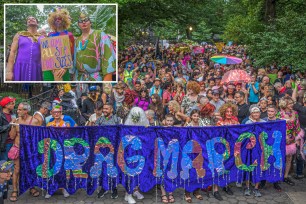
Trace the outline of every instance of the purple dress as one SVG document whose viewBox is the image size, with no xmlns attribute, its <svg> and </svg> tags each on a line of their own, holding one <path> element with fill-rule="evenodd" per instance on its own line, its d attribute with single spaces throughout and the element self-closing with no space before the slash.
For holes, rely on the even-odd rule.
<svg viewBox="0 0 306 204">
<path fill-rule="evenodd" d="M 18 44 L 18 51 L 15 62 L 14 67 L 14 81 L 42 81 L 41 55 L 40 48 L 40 40 L 42 36 L 38 38 L 38 42 L 34 42 L 28 37 L 20 35 L 19 37 Z"/>
</svg>

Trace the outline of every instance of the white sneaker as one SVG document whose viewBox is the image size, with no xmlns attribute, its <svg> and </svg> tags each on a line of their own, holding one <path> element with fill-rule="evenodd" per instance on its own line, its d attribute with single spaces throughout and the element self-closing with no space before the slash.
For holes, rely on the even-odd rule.
<svg viewBox="0 0 306 204">
<path fill-rule="evenodd" d="M 242 183 L 236 182 L 236 187 L 241 188 L 242 188 Z"/>
<path fill-rule="evenodd" d="M 67 189 L 63 189 L 63 191 L 62 191 L 65 198 L 69 197 L 71 195 L 65 190 Z"/>
<path fill-rule="evenodd" d="M 45 196 L 45 199 L 47 199 L 51 198 L 51 195 L 47 193 Z"/>
<path fill-rule="evenodd" d="M 136 204 L 136 202 L 132 196 L 132 194 L 130 194 L 126 193 L 125 196 L 125 201 L 126 201 L 130 204 Z"/>
<path fill-rule="evenodd" d="M 133 196 L 137 198 L 139 200 L 145 199 L 144 198 L 144 197 L 139 191 L 135 191 L 133 194 Z"/>
</svg>

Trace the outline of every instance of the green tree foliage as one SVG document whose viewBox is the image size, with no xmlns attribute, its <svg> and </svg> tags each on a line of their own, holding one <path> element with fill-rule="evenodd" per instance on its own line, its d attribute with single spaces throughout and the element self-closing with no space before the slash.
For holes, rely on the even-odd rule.
<svg viewBox="0 0 306 204">
<path fill-rule="evenodd" d="M 26 18 L 30 16 L 34 16 L 38 18 L 40 24 L 43 20 L 39 17 L 41 16 L 37 6 L 33 5 L 30 5 L 26 7 L 24 6 L 7 6 L 6 11 L 6 24 L 5 22 L 6 30 L 6 42 L 10 44 L 11 43 L 14 36 L 18 31 L 22 31 L 27 29 L 26 22 Z"/>
<path fill-rule="evenodd" d="M 74 36 L 80 36 L 81 32 L 78 26 L 78 18 L 81 12 L 88 14 L 90 16 L 92 24 L 92 28 L 102 30 L 111 35 L 116 36 L 116 7 L 112 5 L 103 6 L 89 5 L 63 5 L 60 4 L 56 5 L 44 5 L 43 12 L 40 11 L 36 5 L 8 5 L 6 8 L 6 24 L 5 22 L 6 30 L 6 45 L 10 44 L 12 40 L 14 35 L 18 32 L 27 29 L 26 24 L 26 18 L 31 15 L 37 17 L 39 21 L 39 29 L 43 27 L 47 27 L 46 30 L 48 32 L 52 31 L 48 28 L 47 18 L 49 13 L 55 8 L 60 7 L 66 8 L 69 12 L 72 19 L 72 24 L 68 30 L 74 34 Z"/>
<path fill-rule="evenodd" d="M 291 65 L 294 70 L 306 71 L 306 53 L 305 49 L 306 43 L 305 35 L 306 29 L 306 14 L 305 10 L 306 4 L 305 0 L 291 0 L 293 1 L 281 0 L 276 1 L 268 0 L 261 0 L 257 1 L 247 0 L 240 1 L 232 0 L 227 3 L 228 5 L 225 10 L 225 11 L 228 18 L 223 37 L 226 40 L 232 40 L 240 44 L 246 44 L 248 47 L 252 55 L 256 60 L 256 65 L 265 66 L 275 63 L 280 66 L 287 65 Z"/>
<path fill-rule="evenodd" d="M 208 27 L 208 25 L 204 22 L 206 21 L 202 21 L 195 27 L 193 32 L 192 33 L 192 38 L 194 41 L 201 42 L 205 41 L 207 42 L 211 41 L 212 37 L 212 29 Z"/>
<path fill-rule="evenodd" d="M 214 34 L 222 35 L 223 41 L 233 41 L 237 44 L 246 44 L 258 65 L 268 65 L 274 63 L 281 65 L 291 65 L 295 69 L 306 70 L 305 53 L 306 40 L 305 36 L 306 14 L 305 10 L 306 6 L 306 0 L 192 0 L 79 0 L 78 3 L 118 3 L 119 7 L 118 16 L 119 49 L 135 41 L 142 40 L 152 34 L 164 39 L 177 39 L 178 36 L 196 41 L 211 41 Z M 22 16 L 33 10 L 26 10 L 13 13 L 16 19 L 11 21 L 9 25 L 11 38 L 19 28 L 24 29 L 24 20 Z M 70 11 L 73 16 L 74 23 L 70 29 L 77 35 L 79 32 L 76 22 L 77 16 L 74 10 L 78 11 L 82 10 L 83 4 L 80 8 L 76 7 Z M 50 0 L 17 0 L 9 1 L 5 0 L 4 2 L 11 3 L 50 3 Z M 107 24 L 114 24 L 115 17 L 109 19 Z M 70 0 L 60 0 L 60 3 L 70 3 Z M 0 10 L 0 18 L 3 18 L 3 10 Z M 188 31 L 189 26 L 193 28 L 192 32 Z M 108 26 L 106 30 L 112 34 L 114 30 L 107 30 Z M 15 15 L 17 13 L 22 13 L 19 15 Z"/>
<path fill-rule="evenodd" d="M 306 17 L 291 11 L 287 11 L 286 16 L 276 19 L 275 24 L 266 26 L 265 31 L 254 34 L 250 37 L 251 41 L 249 47 L 252 54 L 256 60 L 256 64 L 261 65 L 267 65 L 272 63 L 276 63 L 281 66 L 292 65 L 293 69 L 305 71 L 306 69 L 306 50 L 305 52 L 306 42 L 305 34 L 306 30 Z"/>
</svg>

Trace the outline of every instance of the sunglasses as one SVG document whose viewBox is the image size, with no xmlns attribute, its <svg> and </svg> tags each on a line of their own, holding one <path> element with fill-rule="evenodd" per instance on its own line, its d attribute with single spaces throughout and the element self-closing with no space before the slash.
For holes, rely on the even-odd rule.
<svg viewBox="0 0 306 204">
<path fill-rule="evenodd" d="M 78 23 L 85 23 L 89 21 L 91 19 L 88 18 L 86 18 L 82 20 L 80 19 L 79 18 Z"/>
<path fill-rule="evenodd" d="M 62 18 L 60 17 L 56 17 L 55 20 L 62 20 Z"/>
</svg>

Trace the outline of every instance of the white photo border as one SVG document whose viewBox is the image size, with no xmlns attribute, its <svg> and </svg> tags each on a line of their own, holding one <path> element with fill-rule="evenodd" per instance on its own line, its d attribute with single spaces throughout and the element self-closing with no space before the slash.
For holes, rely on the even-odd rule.
<svg viewBox="0 0 306 204">
<path fill-rule="evenodd" d="M 30 84 L 35 83 L 50 83 L 54 84 L 59 83 L 118 83 L 118 50 L 118 3 L 110 3 L 92 4 L 88 4 L 86 3 L 80 4 L 54 3 L 50 4 L 42 3 L 37 3 L 33 4 L 29 3 L 17 4 L 5 3 L 4 6 L 4 19 L 3 23 L 4 29 L 4 60 L 3 75 L 4 83 L 26 83 Z M 65 5 L 98 5 L 111 5 L 116 7 L 116 81 L 7 81 L 6 78 L 6 29 L 6 6 L 10 6 L 15 5 L 22 6 L 22 5 L 26 6 L 33 5 L 60 5 L 58 4 Z"/>
</svg>

